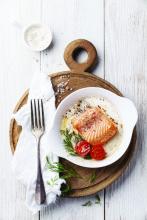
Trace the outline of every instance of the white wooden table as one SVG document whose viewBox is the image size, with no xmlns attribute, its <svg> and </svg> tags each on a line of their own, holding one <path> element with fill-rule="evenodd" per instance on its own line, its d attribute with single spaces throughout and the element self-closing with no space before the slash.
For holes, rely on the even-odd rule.
<svg viewBox="0 0 147 220">
<path fill-rule="evenodd" d="M 147 114 L 146 112 L 147 108 L 147 0 L 12 0 L 0 0 L 0 26 L 1 30 L 0 35 L 0 140 L 1 138 L 0 154 L 0 220 L 95 220 L 147 220 Z M 138 135 L 138 151 L 124 175 L 112 185 L 103 191 L 99 193 L 101 200 L 101 204 L 83 208 L 82 204 L 90 199 L 94 200 L 93 196 L 87 198 L 69 199 L 62 199 L 55 205 L 34 216 L 27 210 L 24 203 L 25 199 L 25 190 L 23 186 L 16 181 L 11 171 L 11 163 L 12 155 L 10 150 L 8 134 L 10 117 L 15 104 L 21 95 L 28 87 L 33 74 L 38 71 L 53 72 L 64 70 L 67 68 L 63 59 L 63 52 L 66 45 L 71 41 L 78 38 L 84 38 L 90 40 L 96 47 L 101 60 L 100 65 L 95 71 L 96 74 L 111 82 L 116 86 L 128 97 L 132 99 L 135 103 L 139 112 Z M 23 25 L 33 22 L 41 22 L 50 26 L 54 35 L 54 40 L 50 49 L 41 53 L 35 53 L 28 50 L 23 44 L 21 40 L 21 30 L 15 25 L 15 21 L 19 22 Z"/>
</svg>

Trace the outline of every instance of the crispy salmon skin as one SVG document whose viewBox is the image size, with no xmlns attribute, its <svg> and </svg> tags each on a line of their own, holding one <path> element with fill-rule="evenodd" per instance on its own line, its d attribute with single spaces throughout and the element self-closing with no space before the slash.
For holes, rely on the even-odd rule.
<svg viewBox="0 0 147 220">
<path fill-rule="evenodd" d="M 77 130 L 82 137 L 91 144 L 93 145 L 98 144 L 104 144 L 108 142 L 112 137 L 114 137 L 118 130 L 117 125 L 98 107 L 95 107 L 91 108 L 87 108 L 85 112 L 84 112 L 79 116 L 75 117 L 72 122 L 73 128 Z"/>
</svg>

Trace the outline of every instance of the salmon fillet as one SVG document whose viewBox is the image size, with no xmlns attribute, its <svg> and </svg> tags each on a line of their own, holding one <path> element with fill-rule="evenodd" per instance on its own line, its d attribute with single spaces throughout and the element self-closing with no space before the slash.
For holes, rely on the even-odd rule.
<svg viewBox="0 0 147 220">
<path fill-rule="evenodd" d="M 118 129 L 115 123 L 98 107 L 93 107 L 95 108 L 90 108 L 88 109 L 83 113 L 79 116 L 73 119 L 72 124 L 74 129 L 76 129 L 83 138 L 91 144 L 94 145 L 100 143 L 98 144 L 103 144 L 107 142 L 117 133 Z"/>
</svg>

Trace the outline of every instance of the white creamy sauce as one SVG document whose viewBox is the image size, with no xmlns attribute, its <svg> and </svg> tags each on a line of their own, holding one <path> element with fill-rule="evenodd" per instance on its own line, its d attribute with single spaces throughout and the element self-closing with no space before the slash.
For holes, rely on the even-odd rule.
<svg viewBox="0 0 147 220">
<path fill-rule="evenodd" d="M 77 116 L 75 115 L 79 115 L 83 112 L 84 112 L 87 107 L 99 107 L 105 111 L 106 115 L 114 120 L 115 123 L 117 124 L 118 130 L 117 134 L 110 140 L 104 145 L 105 150 L 108 156 L 112 155 L 119 147 L 121 145 L 123 133 L 123 128 L 121 119 L 114 105 L 106 99 L 102 98 L 104 97 L 94 96 L 96 97 L 91 96 L 93 97 L 88 97 L 82 98 L 76 103 L 72 106 L 69 109 L 66 113 L 65 116 L 67 119 L 68 120 L 67 125 L 67 129 L 68 129 L 72 132 L 73 129 L 71 121 L 72 121 L 73 117 Z"/>
<path fill-rule="evenodd" d="M 25 35 L 25 40 L 29 47 L 30 46 L 32 49 L 37 50 L 41 50 L 47 48 L 47 45 L 48 47 L 51 41 L 51 37 L 52 38 L 50 33 L 48 29 L 41 25 L 34 25 L 32 26 L 31 26 L 26 30 Z"/>
</svg>

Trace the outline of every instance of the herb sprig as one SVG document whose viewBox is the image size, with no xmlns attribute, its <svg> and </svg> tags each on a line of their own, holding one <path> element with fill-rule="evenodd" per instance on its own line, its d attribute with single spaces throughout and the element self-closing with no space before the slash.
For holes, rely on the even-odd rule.
<svg viewBox="0 0 147 220">
<path fill-rule="evenodd" d="M 94 203 L 96 204 L 100 204 L 100 198 L 98 194 L 95 196 L 95 202 Z M 84 206 L 92 206 L 93 205 L 93 202 L 89 200 L 90 201 L 88 201 L 81 205 Z"/>
<path fill-rule="evenodd" d="M 62 164 L 59 162 L 57 162 L 51 163 L 48 157 L 46 155 L 46 160 L 48 169 L 53 172 L 59 173 L 61 176 L 61 178 L 66 179 L 73 178 L 71 177 L 81 178 L 81 176 L 77 173 L 75 169 L 71 167 L 70 166 L 66 167 Z"/>
<path fill-rule="evenodd" d="M 63 196 L 69 194 L 71 191 L 72 190 L 70 184 L 68 183 L 69 184 L 65 183 L 67 184 L 63 183 L 61 186 L 62 197 Z"/>
<path fill-rule="evenodd" d="M 68 129 L 64 130 L 60 130 L 61 135 L 63 136 L 63 140 L 64 146 L 66 150 L 70 155 L 75 156 L 77 155 L 75 151 L 74 150 L 72 141 L 74 141 L 76 143 L 80 141 L 81 139 L 82 141 L 82 137 L 78 134 L 77 134 L 74 132 L 70 133 L 68 130 Z"/>
<path fill-rule="evenodd" d="M 52 178 L 48 181 L 47 182 L 48 185 L 52 186 L 57 185 L 58 176 L 56 176 Z"/>
<path fill-rule="evenodd" d="M 76 154 L 74 151 L 74 149 L 71 141 L 72 135 L 72 133 L 71 135 L 67 129 L 65 130 L 66 131 L 62 130 L 60 132 L 63 137 L 63 140 L 64 146 L 66 150 L 70 155 L 75 156 Z"/>
<path fill-rule="evenodd" d="M 65 166 L 59 162 L 57 162 L 51 163 L 48 157 L 46 155 L 46 161 L 47 167 L 50 171 L 58 173 L 60 176 L 60 178 L 67 180 L 73 177 L 78 178 L 82 178 L 76 171 L 75 169 L 69 166 Z M 71 192 L 71 187 L 69 183 L 63 183 L 61 186 L 61 188 L 62 196 L 66 195 Z M 48 185 L 52 186 L 57 185 L 58 176 L 54 176 L 56 177 L 50 179 L 47 183 Z"/>
<path fill-rule="evenodd" d="M 100 204 L 100 198 L 98 194 L 95 196 L 96 202 L 95 200 L 95 204 Z"/>
<path fill-rule="evenodd" d="M 89 179 L 89 182 L 92 183 L 96 180 L 97 174 L 97 170 L 94 170 L 91 175 Z"/>
<path fill-rule="evenodd" d="M 92 204 L 92 202 L 90 200 L 85 203 L 81 205 L 83 206 L 91 206 Z"/>
</svg>

